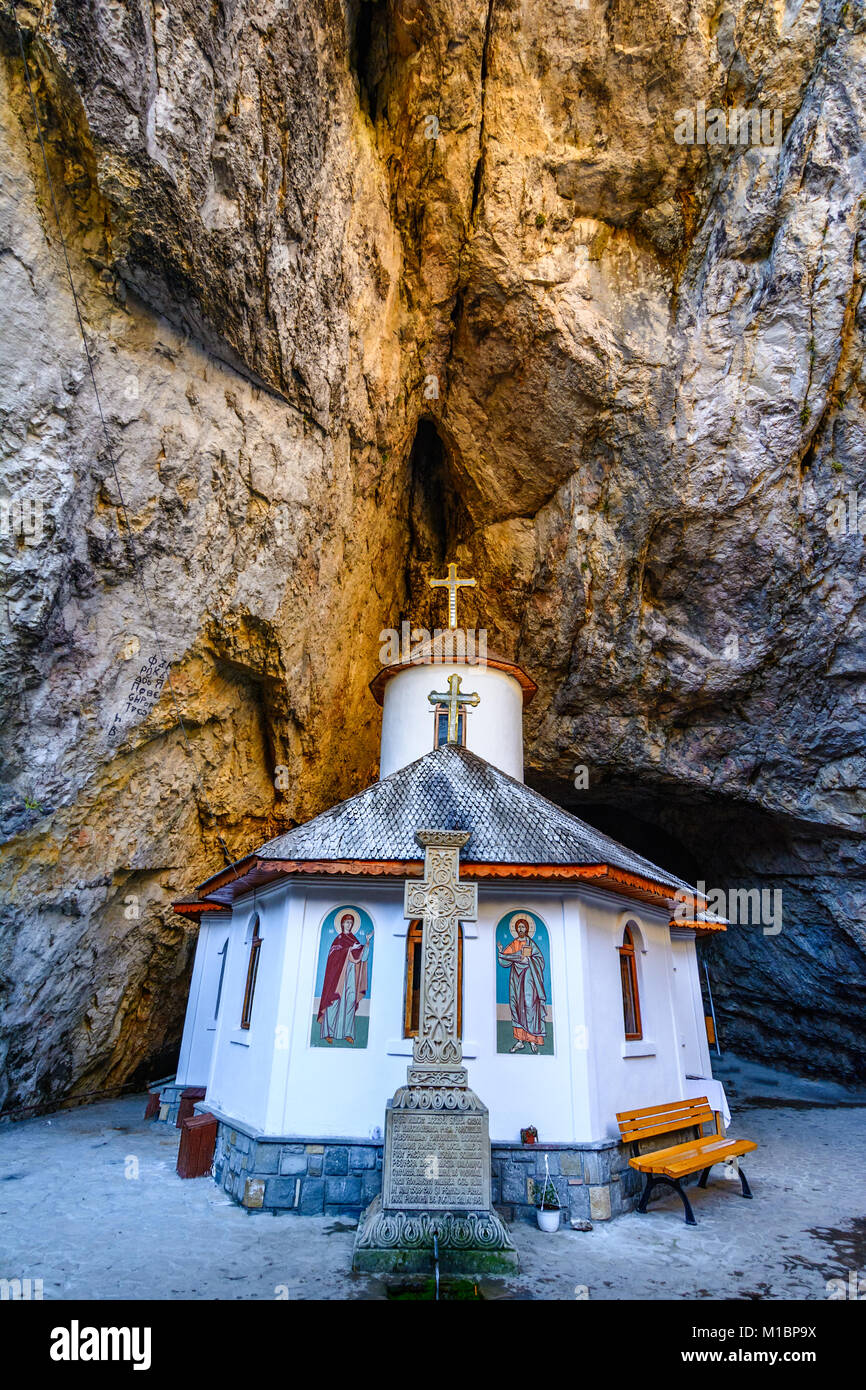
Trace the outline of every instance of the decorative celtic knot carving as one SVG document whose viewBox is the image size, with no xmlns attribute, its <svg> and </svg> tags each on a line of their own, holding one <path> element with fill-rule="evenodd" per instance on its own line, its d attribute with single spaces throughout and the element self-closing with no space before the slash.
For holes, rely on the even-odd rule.
<svg viewBox="0 0 866 1390">
<path fill-rule="evenodd" d="M 410 881 L 405 884 L 404 911 L 408 918 L 423 918 L 423 938 L 422 976 L 418 1034 L 413 1047 L 413 1060 L 416 1065 L 460 1066 L 462 1050 L 457 1034 L 457 997 L 458 933 L 460 920 L 473 921 L 477 919 L 477 886 L 459 883 L 459 850 L 469 837 L 469 832 L 422 830 L 416 835 L 425 848 L 425 873 L 422 882 Z"/>
<path fill-rule="evenodd" d="M 419 1086 L 440 1087 L 446 1086 L 467 1087 L 468 1075 L 466 1069 L 462 1067 L 450 1069 L 442 1068 L 429 1069 L 410 1067 L 408 1071 L 407 1079 L 409 1087 Z"/>
</svg>

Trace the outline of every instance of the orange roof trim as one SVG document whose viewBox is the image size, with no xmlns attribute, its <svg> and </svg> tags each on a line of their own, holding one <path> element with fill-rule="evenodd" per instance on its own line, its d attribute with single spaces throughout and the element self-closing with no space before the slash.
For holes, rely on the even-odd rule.
<svg viewBox="0 0 866 1390">
<path fill-rule="evenodd" d="M 198 901 L 185 901 L 172 903 L 173 911 L 179 915 L 194 917 L 200 917 L 203 913 L 228 910 L 230 905 L 222 902 Z"/>
<path fill-rule="evenodd" d="M 277 860 L 251 855 L 202 883 L 197 890 L 209 900 L 206 904 L 179 904 L 176 909 L 182 913 L 200 909 L 215 910 L 231 903 L 237 892 L 264 885 L 280 877 L 294 875 L 368 876 L 396 878 L 422 877 L 424 863 L 419 860 Z M 503 864 L 499 863 L 468 862 L 460 865 L 461 878 L 473 880 L 543 879 L 552 882 L 584 881 L 620 893 L 624 896 L 653 904 L 672 904 L 677 900 L 675 888 L 606 864 L 586 865 Z M 699 930 L 726 930 L 725 923 L 700 917 L 693 925 Z M 696 895 L 691 905 L 696 917 L 706 906 L 705 901 Z M 687 920 L 670 924 L 687 926 L 693 924 Z"/>
<path fill-rule="evenodd" d="M 426 643 L 418 658 L 397 662 L 381 669 L 369 684 L 369 688 L 378 704 L 383 705 L 385 688 L 390 680 L 401 671 L 416 666 L 464 665 L 472 667 L 485 666 L 502 671 L 515 679 L 521 687 L 524 705 L 528 704 L 537 692 L 537 685 L 518 664 L 488 648 L 482 659 L 477 654 L 452 657 L 441 655 L 432 643 Z M 424 648 L 429 648 L 433 659 L 428 660 L 423 653 Z"/>
</svg>

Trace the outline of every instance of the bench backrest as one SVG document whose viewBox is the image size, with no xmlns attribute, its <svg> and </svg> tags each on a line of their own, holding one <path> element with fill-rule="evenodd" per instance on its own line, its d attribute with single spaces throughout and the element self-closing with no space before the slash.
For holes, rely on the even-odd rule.
<svg viewBox="0 0 866 1390">
<path fill-rule="evenodd" d="M 706 1096 L 698 1098 L 676 1101 L 616 1114 L 623 1142 L 642 1140 L 707 1123 L 715 1125 L 716 1121 Z"/>
</svg>

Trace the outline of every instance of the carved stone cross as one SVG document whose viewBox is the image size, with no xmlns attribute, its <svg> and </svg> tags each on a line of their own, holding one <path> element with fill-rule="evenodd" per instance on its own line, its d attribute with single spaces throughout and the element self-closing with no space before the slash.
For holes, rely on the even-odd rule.
<svg viewBox="0 0 866 1390">
<path fill-rule="evenodd" d="M 409 919 L 422 919 L 422 975 L 418 1033 L 413 1045 L 413 1064 L 408 1073 L 409 1085 L 466 1086 L 468 1076 L 462 1065 L 462 1046 L 458 1034 L 458 939 L 459 921 L 477 921 L 478 888 L 476 884 L 464 884 L 459 882 L 459 851 L 469 838 L 470 832 L 454 830 L 444 831 L 421 829 L 415 835 L 425 850 L 425 873 L 420 882 L 410 880 L 405 883 L 404 914 Z"/>
<path fill-rule="evenodd" d="M 442 704 L 447 705 L 448 712 L 447 739 L 447 744 L 455 744 L 459 743 L 458 732 L 458 716 L 461 708 L 468 705 L 477 706 L 480 702 L 480 698 L 477 693 L 466 694 L 461 692 L 461 676 L 455 673 L 448 677 L 448 692 L 430 692 L 427 699 L 434 707 Z"/>
</svg>

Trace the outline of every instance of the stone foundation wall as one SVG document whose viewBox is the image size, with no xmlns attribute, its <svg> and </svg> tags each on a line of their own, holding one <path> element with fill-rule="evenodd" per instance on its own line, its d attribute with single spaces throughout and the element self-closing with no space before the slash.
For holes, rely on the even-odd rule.
<svg viewBox="0 0 866 1390">
<path fill-rule="evenodd" d="M 492 1143 L 492 1201 L 505 1219 L 535 1219 L 535 1204 L 545 1182 L 545 1159 L 564 1214 L 563 1223 L 577 1219 L 603 1221 L 632 1210 L 642 1187 L 642 1176 L 628 1166 L 628 1154 L 618 1141 L 611 1140 L 582 1145 L 544 1143 L 525 1145 L 518 1143 Z"/>
<path fill-rule="evenodd" d="M 160 1107 L 159 1114 L 155 1119 L 154 1123 L 163 1123 L 174 1128 L 176 1125 L 182 1092 L 186 1089 L 186 1083 L 182 1084 L 169 1083 L 161 1086 L 159 1090 Z"/>
<path fill-rule="evenodd" d="M 382 1188 L 383 1141 L 355 1139 L 261 1139 L 247 1133 L 231 1122 L 219 1121 L 213 1169 L 215 1180 L 230 1196 L 250 1210 L 291 1210 L 303 1215 L 359 1216 Z"/>
<path fill-rule="evenodd" d="M 383 1142 L 363 1139 L 262 1138 L 246 1132 L 234 1122 L 220 1119 L 214 1161 L 214 1179 L 231 1197 L 249 1210 L 294 1211 L 304 1215 L 359 1216 L 382 1189 Z M 545 1158 L 564 1213 L 563 1222 L 575 1219 L 606 1220 L 633 1209 L 643 1183 L 639 1174 L 628 1166 L 628 1156 L 620 1144 L 613 1140 L 584 1145 L 492 1143 L 492 1202 L 504 1218 L 535 1220 L 535 1202 L 544 1182 Z"/>
</svg>

